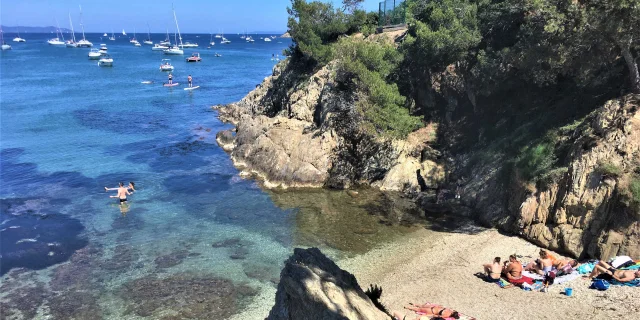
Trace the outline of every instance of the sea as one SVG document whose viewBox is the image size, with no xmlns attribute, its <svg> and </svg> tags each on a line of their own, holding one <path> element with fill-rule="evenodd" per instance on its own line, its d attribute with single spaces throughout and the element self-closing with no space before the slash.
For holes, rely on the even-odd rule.
<svg viewBox="0 0 640 320">
<path fill-rule="evenodd" d="M 184 34 L 182 40 L 200 44 L 198 48 L 186 49 L 183 56 L 166 56 L 147 45 L 136 47 L 123 35 L 112 41 L 98 33 L 85 35 L 97 47 L 105 43 L 114 62 L 112 67 L 102 67 L 88 57 L 89 49 L 48 46 L 46 41 L 52 34 L 22 34 L 27 43 L 8 42 L 14 49 L 0 53 L 0 219 L 1 269 L 0 304 L 5 319 L 229 319 L 257 303 L 272 304 L 282 267 L 295 248 L 317 247 L 336 260 L 361 254 L 412 231 L 407 225 L 390 223 L 383 196 L 373 191 L 349 192 L 322 190 L 264 190 L 258 181 L 242 177 L 225 152 L 215 142 L 216 133 L 233 127 L 218 120 L 213 106 L 238 101 L 268 76 L 292 40 L 278 37 L 269 42 L 260 39 L 271 35 L 252 35 L 256 42 L 247 44 L 239 35 L 226 35 L 232 43 L 224 45 L 207 34 Z M 112 197 L 116 192 L 104 190 L 134 181 L 135 189 L 124 206 Z M 173 79 L 181 85 L 163 88 L 169 73 L 158 70 L 162 60 L 168 58 L 174 66 Z M 185 92 L 186 79 L 190 74 L 199 89 Z M 184 60 L 197 51 L 203 61 L 191 64 Z M 242 319 L 262 319 L 265 314 L 253 314 Z M 152 34 L 152 41 L 165 39 L 163 34 Z M 4 34 L 7 41 L 16 35 Z"/>
</svg>

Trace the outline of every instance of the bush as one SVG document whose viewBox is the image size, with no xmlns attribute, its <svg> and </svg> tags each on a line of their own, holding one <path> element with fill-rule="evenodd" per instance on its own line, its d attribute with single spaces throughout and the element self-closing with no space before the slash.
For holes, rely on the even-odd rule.
<svg viewBox="0 0 640 320">
<path fill-rule="evenodd" d="M 629 184 L 629 190 L 633 199 L 631 200 L 637 204 L 640 204 L 640 179 L 638 176 L 634 176 L 631 180 Z"/>
<path fill-rule="evenodd" d="M 619 177 L 623 172 L 622 168 L 612 163 L 608 162 L 601 162 L 598 166 L 596 170 L 596 171 L 605 176 L 612 177 Z"/>
<path fill-rule="evenodd" d="M 367 99 L 358 102 L 358 106 L 366 121 L 370 124 L 370 128 L 376 133 L 396 138 L 406 137 L 412 131 L 420 127 L 421 123 L 420 118 L 411 116 L 408 110 L 405 106 L 406 98 L 401 95 L 396 84 L 392 84 L 386 81 L 401 59 L 401 55 L 392 45 L 381 42 L 373 42 L 352 38 L 343 38 L 335 45 L 335 52 L 340 58 L 337 73 L 339 82 L 343 89 L 365 93 Z"/>
</svg>

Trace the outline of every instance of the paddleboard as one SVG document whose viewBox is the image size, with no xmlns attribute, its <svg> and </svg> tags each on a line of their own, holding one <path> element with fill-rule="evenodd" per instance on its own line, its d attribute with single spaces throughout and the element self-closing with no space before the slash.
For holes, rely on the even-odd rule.
<svg viewBox="0 0 640 320">
<path fill-rule="evenodd" d="M 145 84 L 153 84 L 153 81 L 143 81 L 140 83 Z"/>
<path fill-rule="evenodd" d="M 179 83 L 167 84 L 169 83 L 164 83 L 163 86 L 167 87 L 171 87 L 179 85 Z"/>
<path fill-rule="evenodd" d="M 199 86 L 193 86 L 195 87 L 189 87 L 183 89 L 185 90 L 192 90 L 200 88 Z"/>
</svg>

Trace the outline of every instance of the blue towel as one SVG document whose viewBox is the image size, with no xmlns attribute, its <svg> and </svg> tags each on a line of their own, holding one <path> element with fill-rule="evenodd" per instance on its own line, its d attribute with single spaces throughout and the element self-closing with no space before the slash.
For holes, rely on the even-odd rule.
<svg viewBox="0 0 640 320">
<path fill-rule="evenodd" d="M 613 285 L 627 286 L 634 287 L 640 287 L 640 279 L 636 279 L 631 281 L 625 282 L 620 282 L 615 280 L 611 280 L 610 283 Z"/>
</svg>

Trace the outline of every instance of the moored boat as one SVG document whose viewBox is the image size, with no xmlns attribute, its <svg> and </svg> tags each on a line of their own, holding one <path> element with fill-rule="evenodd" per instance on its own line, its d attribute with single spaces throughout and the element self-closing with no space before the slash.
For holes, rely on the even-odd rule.
<svg viewBox="0 0 640 320">
<path fill-rule="evenodd" d="M 199 53 L 193 53 L 192 56 L 187 58 L 186 61 L 189 62 L 200 62 L 202 60 Z"/>
<path fill-rule="evenodd" d="M 171 65 L 171 60 L 169 59 L 162 59 L 161 65 L 160 66 L 160 70 L 163 71 L 173 71 L 175 66 Z"/>
<path fill-rule="evenodd" d="M 91 49 L 88 55 L 89 59 L 93 60 L 97 60 L 101 58 L 102 56 L 102 52 L 101 54 L 100 50 L 94 48 L 92 49 Z"/>
<path fill-rule="evenodd" d="M 98 63 L 99 66 L 104 67 L 112 67 L 113 65 L 113 59 L 110 55 L 106 55 L 100 59 Z"/>
</svg>

